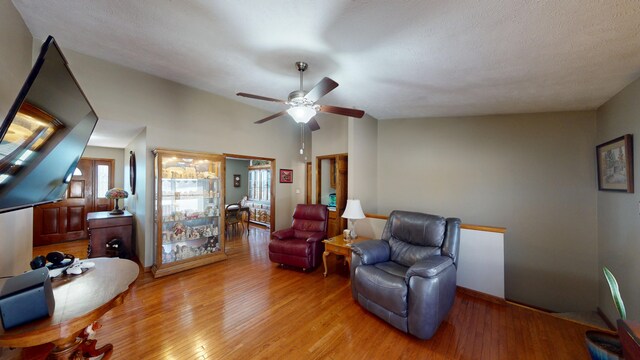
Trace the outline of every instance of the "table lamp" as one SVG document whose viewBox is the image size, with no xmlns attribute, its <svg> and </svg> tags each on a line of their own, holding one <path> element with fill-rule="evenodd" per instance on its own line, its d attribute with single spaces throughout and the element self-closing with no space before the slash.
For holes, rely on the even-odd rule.
<svg viewBox="0 0 640 360">
<path fill-rule="evenodd" d="M 342 213 L 342 218 L 346 218 L 351 222 L 349 238 L 353 239 L 357 238 L 357 234 L 355 228 L 355 222 L 356 220 L 365 218 L 361 205 L 360 200 L 354 199 L 352 200 L 347 200 L 346 208 L 343 214 Z"/>
<path fill-rule="evenodd" d="M 112 188 L 106 192 L 105 197 L 108 199 L 115 199 L 115 207 L 110 213 L 110 214 L 115 215 L 120 215 L 124 214 L 124 211 L 119 208 L 118 201 L 119 199 L 123 199 L 128 197 L 128 192 L 121 188 Z"/>
</svg>

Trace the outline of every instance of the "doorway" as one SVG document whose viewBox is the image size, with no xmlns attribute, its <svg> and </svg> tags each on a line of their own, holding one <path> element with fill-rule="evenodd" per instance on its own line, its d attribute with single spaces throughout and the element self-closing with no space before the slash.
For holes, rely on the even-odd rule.
<svg viewBox="0 0 640 360">
<path fill-rule="evenodd" d="M 306 166 L 306 178 L 305 199 L 305 203 L 308 204 L 312 204 L 312 163 L 307 161 Z"/>
<path fill-rule="evenodd" d="M 247 227 L 254 225 L 263 226 L 271 230 L 275 228 L 275 216 L 276 212 L 275 199 L 275 189 L 276 183 L 275 179 L 276 159 L 270 158 L 233 154 L 225 154 L 225 206 L 239 205 L 248 210 Z"/>
<path fill-rule="evenodd" d="M 113 207 L 113 201 L 105 197 L 105 192 L 114 186 L 114 159 L 103 159 L 81 158 L 69 183 L 64 199 L 57 202 L 34 207 L 33 232 L 33 246 L 41 246 L 88 238 L 86 219 L 87 213 L 95 211 L 107 211 Z"/>
<path fill-rule="evenodd" d="M 346 227 L 346 220 L 339 216 L 345 211 L 347 196 L 348 176 L 347 172 L 348 160 L 348 154 L 333 154 L 333 155 L 316 156 L 316 203 L 329 206 L 329 218 L 327 236 L 332 237 L 341 233 Z"/>
</svg>

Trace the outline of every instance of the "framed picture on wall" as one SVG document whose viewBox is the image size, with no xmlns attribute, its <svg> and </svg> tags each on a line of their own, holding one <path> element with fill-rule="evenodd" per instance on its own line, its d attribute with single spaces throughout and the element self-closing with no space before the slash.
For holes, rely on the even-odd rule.
<svg viewBox="0 0 640 360">
<path fill-rule="evenodd" d="M 620 137 L 599 145 L 596 147 L 597 159 L 598 183 L 598 190 L 615 191 L 634 193 L 633 168 L 633 139 L 631 133 Z"/>
<path fill-rule="evenodd" d="M 291 169 L 280 169 L 280 183 L 292 183 L 293 181 L 293 170 Z"/>
<path fill-rule="evenodd" d="M 130 162 L 129 166 L 130 184 L 131 194 L 135 196 L 136 186 L 136 162 L 135 153 L 132 151 L 130 151 Z"/>
<path fill-rule="evenodd" d="M 240 187 L 241 181 L 241 175 L 239 174 L 234 174 L 233 177 L 233 186 L 236 187 Z"/>
</svg>

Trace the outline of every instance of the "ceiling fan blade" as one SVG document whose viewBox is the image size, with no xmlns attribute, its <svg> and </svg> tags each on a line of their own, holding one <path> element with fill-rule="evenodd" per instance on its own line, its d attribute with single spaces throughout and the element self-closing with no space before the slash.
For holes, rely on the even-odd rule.
<svg viewBox="0 0 640 360">
<path fill-rule="evenodd" d="M 267 117 L 262 119 L 255 122 L 253 123 L 257 124 L 261 124 L 268 121 L 283 115 L 286 114 L 286 110 L 279 112 Z"/>
<path fill-rule="evenodd" d="M 321 81 L 316 84 L 305 96 L 306 99 L 314 103 L 322 97 L 337 87 L 338 83 L 328 77 L 324 77 Z"/>
<path fill-rule="evenodd" d="M 364 116 L 365 112 L 361 110 L 356 109 L 352 109 L 340 107 L 325 105 L 320 105 L 320 109 L 319 110 L 320 112 L 324 112 L 342 115 L 352 117 L 358 118 L 362 118 Z"/>
<path fill-rule="evenodd" d="M 250 98 L 267 101 L 274 102 L 282 103 L 286 103 L 286 101 L 284 100 L 276 99 L 262 96 L 246 93 L 244 93 L 240 92 L 235 95 L 240 96 Z"/>
<path fill-rule="evenodd" d="M 315 118 L 312 118 L 307 124 L 309 127 L 311 131 L 315 131 L 320 129 L 320 127 L 318 123 Z"/>
</svg>

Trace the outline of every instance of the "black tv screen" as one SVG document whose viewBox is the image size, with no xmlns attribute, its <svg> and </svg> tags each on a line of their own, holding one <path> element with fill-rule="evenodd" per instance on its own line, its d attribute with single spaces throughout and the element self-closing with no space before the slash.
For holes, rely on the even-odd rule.
<svg viewBox="0 0 640 360">
<path fill-rule="evenodd" d="M 59 200 L 65 197 L 68 184 L 98 120 L 97 116 L 75 79 L 61 51 L 53 37 L 49 36 L 42 46 L 40 53 L 32 69 L 0 128 L 0 213 Z"/>
</svg>

